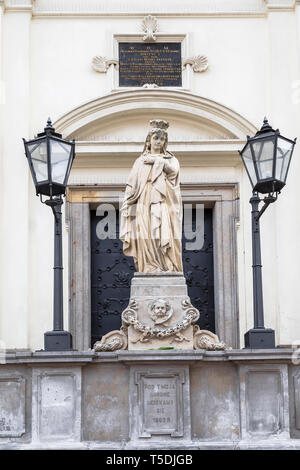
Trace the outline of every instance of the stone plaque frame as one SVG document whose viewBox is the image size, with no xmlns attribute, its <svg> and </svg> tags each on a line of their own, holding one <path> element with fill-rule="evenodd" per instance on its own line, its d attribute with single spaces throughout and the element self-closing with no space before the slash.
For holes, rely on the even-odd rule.
<svg viewBox="0 0 300 470">
<path fill-rule="evenodd" d="M 56 367 L 41 367 L 33 369 L 32 378 L 32 433 L 34 441 L 80 441 L 81 429 L 81 367 Z M 62 434 L 54 434 L 50 421 L 47 426 L 47 420 L 42 418 L 43 412 L 43 392 L 42 385 L 43 379 L 56 379 L 56 386 L 60 389 L 61 393 L 65 393 L 66 406 L 71 399 L 73 402 L 73 408 L 71 411 L 69 432 Z M 71 396 L 70 393 L 70 387 L 65 388 L 64 378 L 70 379 L 71 385 Z"/>
<path fill-rule="evenodd" d="M 293 422 L 294 420 L 294 425 L 296 433 L 297 433 L 297 437 L 299 437 L 300 425 L 300 370 L 296 368 L 295 376 L 294 374 L 292 378 L 293 390 L 293 395 L 294 403 L 292 417 Z"/>
<path fill-rule="evenodd" d="M 295 402 L 295 426 L 297 430 L 300 430 L 300 373 L 298 373 L 298 374 L 294 376 L 294 384 Z"/>
<path fill-rule="evenodd" d="M 241 431 L 243 439 L 263 439 L 273 437 L 290 438 L 289 427 L 289 411 L 288 378 L 288 369 L 286 364 L 260 364 L 258 365 L 240 365 L 240 401 L 241 423 Z M 251 425 L 251 419 L 253 419 L 254 414 L 252 409 L 253 403 L 250 398 L 250 387 L 260 393 L 261 399 L 270 401 L 273 400 L 277 405 L 277 410 L 278 428 L 273 431 L 266 429 L 255 431 Z M 266 395 L 259 380 L 255 380 L 255 375 L 264 377 L 268 374 L 277 380 L 278 387 L 277 390 L 269 388 L 269 395 Z M 267 420 L 271 417 L 266 413 L 263 417 Z"/>
<path fill-rule="evenodd" d="M 20 437 L 25 434 L 25 377 L 21 376 L 12 376 L 7 375 L 3 376 L 0 376 L 0 383 L 15 383 L 16 387 L 16 391 L 19 396 L 19 401 L 18 416 L 20 421 L 18 429 L 8 430 L 0 430 L 0 438 L 7 437 Z"/>
<path fill-rule="evenodd" d="M 185 441 L 191 439 L 190 393 L 189 366 L 166 366 L 166 364 L 156 365 L 150 363 L 148 367 L 135 365 L 130 365 L 130 374 L 129 405 L 130 409 L 129 418 L 130 420 L 129 425 L 131 441 L 138 442 L 145 440 L 159 442 L 183 440 Z M 176 403 L 174 408 L 176 411 L 175 426 L 158 430 L 155 426 L 153 428 L 146 423 L 144 400 L 145 396 L 143 392 L 143 385 L 147 380 L 164 379 L 173 380 L 176 388 Z"/>
<path fill-rule="evenodd" d="M 177 43 L 173 42 L 145 43 L 138 42 L 130 43 L 119 42 L 119 87 L 125 88 L 132 87 L 142 87 L 149 83 L 160 87 L 171 87 L 182 88 L 182 54 L 181 52 L 182 46 L 181 42 Z M 150 78 L 155 70 L 155 79 Z M 133 83 L 138 81 L 139 84 Z"/>
<path fill-rule="evenodd" d="M 188 34 L 175 34 L 161 33 L 157 32 L 156 35 L 156 39 L 155 43 L 181 43 L 181 61 L 184 58 L 189 56 L 189 38 Z M 127 42 L 147 44 L 143 40 L 143 35 L 136 33 L 130 33 L 126 34 L 113 34 L 112 49 L 108 55 L 116 58 L 119 57 L 119 43 Z M 160 87 L 162 88 L 187 89 L 191 89 L 191 76 L 192 72 L 189 67 L 182 68 L 182 82 L 181 86 L 167 87 Z M 112 89 L 124 90 L 126 87 L 119 87 L 119 70 L 115 67 L 111 67 L 111 71 Z M 142 88 L 140 87 L 127 87 L 130 88 Z"/>
<path fill-rule="evenodd" d="M 155 372 L 151 371 L 135 372 L 135 384 L 138 389 L 138 401 L 139 415 L 141 418 L 139 425 L 138 437 L 150 437 L 155 434 L 162 435 L 171 435 L 171 437 L 183 437 L 183 385 L 185 381 L 184 372 L 161 371 Z M 153 427 L 146 427 L 146 418 L 145 414 L 146 406 L 145 400 L 146 400 L 144 391 L 145 387 L 145 379 L 167 379 L 174 379 L 176 390 L 175 394 L 176 398 L 175 410 L 176 416 L 176 426 L 172 429 L 162 429 L 159 431 Z"/>
</svg>

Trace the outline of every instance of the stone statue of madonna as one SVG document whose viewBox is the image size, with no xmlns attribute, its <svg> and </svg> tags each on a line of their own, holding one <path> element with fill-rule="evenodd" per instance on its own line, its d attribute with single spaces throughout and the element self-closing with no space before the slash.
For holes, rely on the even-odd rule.
<svg viewBox="0 0 300 470">
<path fill-rule="evenodd" d="M 143 153 L 138 157 L 133 166 L 127 182 L 124 201 L 121 209 L 120 238 L 123 243 L 123 251 L 126 256 L 133 256 L 137 272 L 182 272 L 181 236 L 182 232 L 182 205 L 179 182 L 179 163 L 175 156 L 167 150 L 168 137 L 167 133 L 168 123 L 162 120 L 153 120 L 145 142 Z"/>
</svg>

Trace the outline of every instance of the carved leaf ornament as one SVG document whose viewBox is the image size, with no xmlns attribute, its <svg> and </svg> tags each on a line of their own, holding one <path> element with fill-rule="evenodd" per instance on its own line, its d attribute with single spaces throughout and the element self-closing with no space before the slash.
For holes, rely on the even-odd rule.
<svg viewBox="0 0 300 470">
<path fill-rule="evenodd" d="M 111 65 L 119 66 L 118 65 L 118 60 L 112 59 L 108 59 L 103 56 L 95 56 L 92 60 L 92 66 L 95 71 L 99 73 L 106 73 L 110 66 Z"/>
<path fill-rule="evenodd" d="M 208 60 L 206 56 L 202 55 L 198 55 L 191 58 L 185 59 L 183 62 L 183 70 L 186 66 L 187 65 L 191 65 L 192 68 L 194 72 L 196 72 L 200 73 L 206 71 L 208 67 Z"/>
<path fill-rule="evenodd" d="M 146 33 L 144 37 L 143 38 L 144 41 L 152 42 L 156 41 L 155 33 L 158 31 L 158 24 L 157 20 L 154 16 L 150 15 L 149 15 L 145 17 L 144 18 L 142 22 L 142 28 L 145 33 Z"/>
</svg>

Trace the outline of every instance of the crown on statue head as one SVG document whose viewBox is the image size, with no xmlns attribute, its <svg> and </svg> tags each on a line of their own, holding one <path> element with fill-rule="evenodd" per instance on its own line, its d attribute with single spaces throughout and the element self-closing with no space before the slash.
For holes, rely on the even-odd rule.
<svg viewBox="0 0 300 470">
<path fill-rule="evenodd" d="M 162 130 L 167 130 L 169 126 L 169 123 L 167 121 L 161 120 L 152 120 L 150 121 L 150 125 L 153 129 L 154 128 Z"/>
</svg>

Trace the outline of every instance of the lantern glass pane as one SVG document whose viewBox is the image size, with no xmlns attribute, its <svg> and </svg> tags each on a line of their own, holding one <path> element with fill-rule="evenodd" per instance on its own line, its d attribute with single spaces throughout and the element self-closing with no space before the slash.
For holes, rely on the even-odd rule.
<svg viewBox="0 0 300 470">
<path fill-rule="evenodd" d="M 287 140 L 283 139 L 279 136 L 278 139 L 277 143 L 276 164 L 276 179 L 280 180 L 280 181 L 284 182 L 286 181 L 287 173 L 288 168 L 291 157 L 294 144 L 293 142 L 288 142 Z"/>
<path fill-rule="evenodd" d="M 257 162 L 258 178 L 260 180 L 262 180 L 273 177 L 274 147 L 274 139 L 270 140 L 265 140 L 257 141 L 252 143 L 255 156 L 256 164 Z"/>
<path fill-rule="evenodd" d="M 64 184 L 65 179 L 68 167 L 68 164 L 71 152 L 72 146 L 69 144 L 52 140 L 50 141 L 51 155 L 52 181 L 55 183 Z"/>
<path fill-rule="evenodd" d="M 34 170 L 37 183 L 48 180 L 47 152 L 47 147 L 46 140 L 38 143 L 36 142 L 28 145 L 28 150 L 31 155 L 31 159 Z"/>
<path fill-rule="evenodd" d="M 248 172 L 248 175 L 252 186 L 255 186 L 257 179 L 254 165 L 252 157 L 251 149 L 250 144 L 247 144 L 247 145 L 243 151 L 242 156 L 245 165 Z"/>
</svg>

